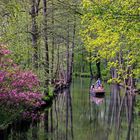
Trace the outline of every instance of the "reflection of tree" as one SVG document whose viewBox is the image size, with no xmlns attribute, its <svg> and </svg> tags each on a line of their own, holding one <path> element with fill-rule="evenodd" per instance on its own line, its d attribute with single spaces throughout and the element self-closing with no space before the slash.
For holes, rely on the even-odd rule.
<svg viewBox="0 0 140 140">
<path fill-rule="evenodd" d="M 36 121 L 35 120 L 32 124 L 32 140 L 38 140 L 38 125 Z"/>
<path fill-rule="evenodd" d="M 53 108 L 51 108 L 50 113 L 50 132 L 53 133 Z M 52 140 L 53 140 L 52 136 L 51 139 Z"/>
<path fill-rule="evenodd" d="M 128 116 L 127 114 L 128 118 L 128 127 L 127 136 L 126 140 L 130 140 L 131 134 L 132 123 L 134 123 L 134 106 L 135 100 L 135 96 L 131 95 L 129 95 L 126 97 L 128 101 L 127 104 L 128 102 L 127 108 L 128 106 Z M 133 132 L 133 134 L 134 134 L 134 133 Z"/>
<path fill-rule="evenodd" d="M 72 100 L 70 92 L 70 88 L 66 89 L 57 95 L 57 96 L 54 100 L 52 107 L 48 112 L 48 118 L 45 118 L 49 120 L 48 127 L 48 132 L 46 130 L 46 133 L 49 133 L 49 132 L 53 133 L 51 137 L 49 138 L 52 140 L 64 140 L 73 139 L 73 126 L 72 105 Z"/>
<path fill-rule="evenodd" d="M 89 102 L 87 102 L 88 94 L 82 94 L 74 97 L 81 101 L 82 98 L 82 102 L 76 102 L 75 106 L 77 110 L 86 112 L 82 117 L 82 119 L 77 119 L 76 117 L 82 115 L 77 113 L 75 118 L 75 123 L 79 122 L 82 124 L 75 124 L 77 129 L 77 126 L 82 127 L 82 131 L 89 132 L 89 140 L 93 136 L 95 140 L 99 139 L 106 140 L 140 140 L 139 131 L 139 126 L 138 122 L 135 122 L 134 115 L 135 117 L 134 110 L 135 97 L 130 94 L 125 94 L 121 90 L 116 84 L 111 87 L 111 93 L 108 98 L 108 94 L 103 98 L 104 102 L 102 104 L 98 105 L 90 101 L 91 97 L 89 93 Z M 0 140 L 8 140 L 8 137 L 10 137 L 10 140 L 38 140 L 42 139 L 47 140 L 69 140 L 74 139 L 73 124 L 73 114 L 72 97 L 69 89 L 65 89 L 65 90 L 58 94 L 54 100 L 52 107 L 43 112 L 44 117 L 39 123 L 35 123 L 31 122 L 29 123 L 21 122 L 11 125 L 10 131 L 6 129 L 0 133 Z M 103 100 L 97 97 L 93 97 L 95 102 L 97 100 Z M 76 131 L 76 136 L 80 134 L 81 128 L 80 131 Z M 86 106 L 83 105 L 86 104 Z M 75 107 L 74 110 L 75 112 Z M 80 96 L 80 100 L 79 97 Z"/>
<path fill-rule="evenodd" d="M 70 89 L 69 88 L 64 91 L 66 96 L 66 140 L 68 139 L 68 130 L 69 120 L 68 122 L 69 118 L 69 112 L 70 114 L 70 122 L 71 134 L 72 140 L 73 138 L 73 120 L 72 111 L 72 107 L 71 98 Z"/>
<path fill-rule="evenodd" d="M 56 122 L 56 127 L 58 130 L 58 113 L 56 103 L 57 100 L 55 98 L 54 103 L 54 110 L 56 112 L 52 115 L 55 117 Z M 58 140 L 58 131 L 56 131 L 56 139 Z M 53 115 L 55 114 L 55 116 Z M 54 129 L 55 129 L 55 128 L 54 127 Z"/>
<path fill-rule="evenodd" d="M 44 116 L 44 125 L 45 133 L 48 134 L 49 130 L 49 118 L 48 120 L 49 115 L 48 117 L 49 112 L 50 111 L 46 110 Z M 47 134 L 45 140 L 48 140 L 48 137 Z"/>
<path fill-rule="evenodd" d="M 3 130 L 0 130 L 0 139 L 5 140 L 9 139 L 8 138 L 7 131 L 7 129 Z"/>
<path fill-rule="evenodd" d="M 118 140 L 124 138 L 127 140 L 130 140 L 131 138 L 131 130 L 132 126 L 134 123 L 134 117 L 133 115 L 134 111 L 133 107 L 134 109 L 135 96 L 134 96 L 130 94 L 125 94 L 125 92 L 121 93 L 120 89 L 117 85 L 113 85 L 112 88 L 110 98 L 109 108 L 108 113 L 108 121 L 109 130 L 111 131 L 114 130 L 114 136 L 116 140 Z M 109 132 L 107 136 L 108 137 L 110 133 L 111 132 Z M 122 97 L 121 95 L 122 93 Z M 127 135 L 126 133 L 127 131 Z"/>
<path fill-rule="evenodd" d="M 72 140 L 74 138 L 73 131 L 73 117 L 72 113 L 73 115 L 72 104 L 72 100 L 71 95 L 70 88 L 68 88 L 68 94 L 67 92 L 68 96 L 69 104 L 70 111 L 69 109 L 70 113 L 70 122 L 71 134 Z"/>
<path fill-rule="evenodd" d="M 69 88 L 65 90 L 64 90 L 63 94 L 65 95 L 66 105 L 66 140 L 69 138 L 69 134 L 71 137 L 72 140 L 73 138 L 73 123 L 72 108 L 72 100 L 70 92 L 70 88 Z M 69 130 L 70 127 L 70 132 Z"/>
<path fill-rule="evenodd" d="M 105 114 L 103 113 L 106 113 L 106 108 L 103 106 L 106 106 L 106 101 L 104 96 L 99 96 L 99 97 L 93 94 L 90 94 L 89 92 L 89 100 L 90 116 L 90 122 L 92 126 L 92 134 L 95 136 L 92 136 L 96 138 L 94 139 L 104 139 L 104 135 L 105 135 L 104 131 L 104 127 L 103 125 L 105 124 L 103 124 L 105 117 L 104 118 Z M 92 82 L 93 81 L 90 81 L 90 86 Z M 90 87 L 89 88 L 90 90 Z M 105 108 L 102 108 L 103 107 Z"/>
<path fill-rule="evenodd" d="M 116 86 L 118 85 L 114 85 L 110 88 L 112 88 L 110 96 L 110 100 L 108 114 L 108 123 L 111 128 L 113 124 L 113 122 L 117 122 L 117 115 L 119 110 L 120 100 L 120 89 Z"/>
<path fill-rule="evenodd" d="M 31 124 L 31 122 L 23 120 L 22 120 L 15 122 L 9 126 L 6 130 L 7 136 L 7 138 L 1 139 L 0 140 L 10 140 L 8 139 L 13 140 L 28 140 L 28 135 L 27 134 L 30 128 Z"/>
<path fill-rule="evenodd" d="M 89 87 L 89 105 L 90 113 L 89 117 L 90 123 L 92 122 L 91 115 L 92 117 L 91 112 L 92 107 L 91 109 L 91 107 L 90 96 L 91 98 L 90 93 L 90 89 L 93 81 L 92 77 L 90 80 Z M 91 73 L 91 75 L 92 75 L 92 74 Z"/>
</svg>

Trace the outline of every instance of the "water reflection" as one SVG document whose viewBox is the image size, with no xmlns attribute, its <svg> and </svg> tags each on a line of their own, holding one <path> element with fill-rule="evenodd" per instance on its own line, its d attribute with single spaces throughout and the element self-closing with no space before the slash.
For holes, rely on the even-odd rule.
<svg viewBox="0 0 140 140">
<path fill-rule="evenodd" d="M 97 97 L 89 93 L 89 81 L 86 79 L 77 79 L 71 87 L 60 92 L 56 98 L 54 99 L 53 104 L 51 108 L 47 109 L 42 113 L 43 117 L 39 122 L 33 121 L 31 122 L 19 121 L 13 124 L 9 128 L 0 131 L 0 140 L 87 140 L 130 140 L 139 140 L 140 136 L 139 132 L 140 130 L 139 119 L 135 111 L 135 97 L 130 94 L 124 94 L 124 91 L 116 85 L 109 86 L 105 84 L 106 94 L 104 97 Z"/>
<path fill-rule="evenodd" d="M 74 138 L 73 129 L 73 123 L 72 106 L 72 100 L 70 92 L 70 88 L 66 89 L 61 93 L 60 92 L 54 101 L 51 109 L 48 110 L 47 114 L 45 114 L 44 121 L 45 122 L 46 122 L 44 126 L 45 126 L 45 130 L 47 135 L 46 134 L 45 139 L 54 140 L 72 140 Z"/>
<path fill-rule="evenodd" d="M 134 136 L 134 131 L 131 130 L 132 123 L 134 125 L 135 125 L 134 118 L 134 110 L 135 96 L 128 94 L 128 93 L 121 95 L 122 93 L 120 89 L 121 88 L 116 85 L 113 85 L 111 89 L 110 100 L 109 105 L 108 118 L 107 123 L 108 121 L 108 128 L 110 132 L 108 132 L 107 139 L 109 138 L 110 134 L 110 133 L 114 133 L 114 139 L 116 140 L 125 139 L 127 140 L 135 139 L 139 138 Z"/>
<path fill-rule="evenodd" d="M 91 94 L 90 95 L 90 101 L 96 103 L 94 104 L 99 105 L 103 103 L 104 101 L 104 97 L 100 97 L 100 98 L 95 96 Z"/>
</svg>

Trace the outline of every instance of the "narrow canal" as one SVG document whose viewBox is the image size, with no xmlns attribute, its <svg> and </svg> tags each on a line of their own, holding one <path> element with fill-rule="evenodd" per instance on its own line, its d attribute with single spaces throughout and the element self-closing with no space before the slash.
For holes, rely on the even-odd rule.
<svg viewBox="0 0 140 140">
<path fill-rule="evenodd" d="M 104 97 L 96 97 L 90 94 L 89 95 L 90 80 L 85 78 L 78 78 L 74 79 L 70 89 L 67 89 L 60 93 L 58 95 L 54 100 L 51 108 L 45 110 L 39 122 L 35 123 L 18 123 L 8 130 L 1 132 L 0 136 L 0 140 L 140 140 L 140 116 L 138 116 L 137 109 L 135 103 L 136 97 L 138 101 L 138 97 L 128 96 L 124 96 L 123 93 L 117 86 L 105 84 L 106 93 Z"/>
</svg>

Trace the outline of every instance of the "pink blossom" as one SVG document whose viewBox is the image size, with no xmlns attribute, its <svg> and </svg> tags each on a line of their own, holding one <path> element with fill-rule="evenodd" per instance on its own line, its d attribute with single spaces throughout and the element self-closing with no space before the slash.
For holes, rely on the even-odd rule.
<svg viewBox="0 0 140 140">
<path fill-rule="evenodd" d="M 0 52 L 1 55 L 4 55 L 11 54 L 11 51 L 10 50 L 2 49 Z"/>
<path fill-rule="evenodd" d="M 25 109 L 37 107 L 41 107 L 41 106 L 46 103 L 42 100 L 43 96 L 39 91 L 39 80 L 36 74 L 35 74 L 31 71 L 27 71 L 20 68 L 18 65 L 14 64 L 13 60 L 9 59 L 11 58 L 6 58 L 9 56 L 4 56 L 11 53 L 12 52 L 7 49 L 0 46 L 0 105 L 9 106 L 15 106 L 13 107 L 23 106 Z"/>
</svg>

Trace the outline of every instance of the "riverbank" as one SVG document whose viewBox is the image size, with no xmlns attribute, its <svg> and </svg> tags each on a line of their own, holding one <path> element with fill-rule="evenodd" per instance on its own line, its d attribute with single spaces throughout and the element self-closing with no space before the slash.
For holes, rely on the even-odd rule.
<svg viewBox="0 0 140 140">
<path fill-rule="evenodd" d="M 27 113 L 29 112 L 33 112 L 35 114 L 42 108 L 46 107 L 50 102 L 52 99 L 52 95 L 49 91 L 49 93 L 47 96 L 43 95 L 43 94 L 40 88 L 40 81 L 37 75 L 31 70 L 27 70 L 16 64 L 11 58 L 12 53 L 8 48 L 8 47 L 2 44 L 0 44 L 0 114 L 0 128 L 6 127 L 8 125 L 19 117 L 27 119 L 36 117 L 32 114 Z"/>
</svg>

